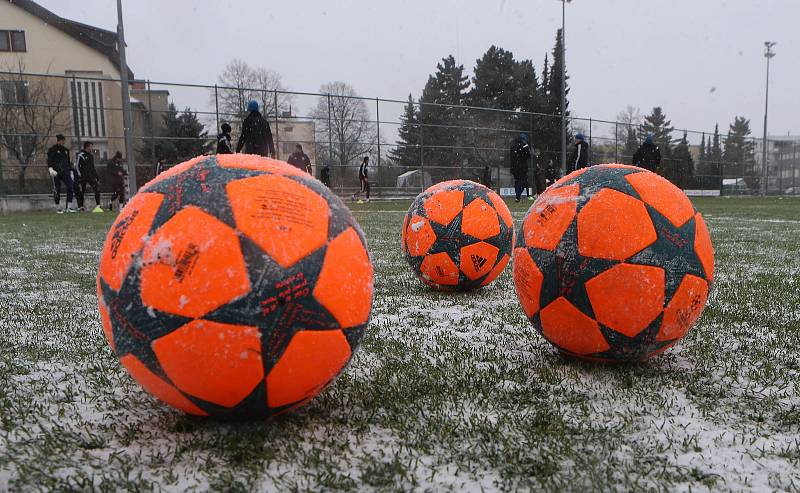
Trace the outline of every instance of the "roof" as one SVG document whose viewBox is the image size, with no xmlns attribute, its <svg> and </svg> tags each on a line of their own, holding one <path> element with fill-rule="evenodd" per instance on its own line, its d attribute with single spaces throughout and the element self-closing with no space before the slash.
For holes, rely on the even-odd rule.
<svg viewBox="0 0 800 493">
<path fill-rule="evenodd" d="M 22 9 L 40 19 L 44 22 L 59 29 L 68 35 L 106 56 L 113 65 L 119 70 L 119 54 L 117 48 L 117 33 L 92 26 L 60 17 L 32 0 L 7 0 L 12 4 Z M 133 80 L 134 76 L 132 70 L 127 66 L 129 79 Z"/>
</svg>

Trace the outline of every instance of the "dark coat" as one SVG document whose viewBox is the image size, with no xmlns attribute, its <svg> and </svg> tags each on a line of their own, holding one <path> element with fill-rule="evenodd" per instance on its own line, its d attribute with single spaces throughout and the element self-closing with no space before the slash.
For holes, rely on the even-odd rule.
<svg viewBox="0 0 800 493">
<path fill-rule="evenodd" d="M 659 168 L 661 161 L 661 155 L 659 147 L 652 143 L 645 142 L 638 148 L 633 157 L 633 165 L 655 172 Z"/>
<path fill-rule="evenodd" d="M 512 141 L 510 152 L 510 170 L 512 175 L 517 176 L 527 175 L 530 162 L 532 155 L 530 147 L 526 140 L 519 137 Z"/>
<path fill-rule="evenodd" d="M 568 170 L 569 172 L 586 167 L 589 165 L 589 158 L 588 154 L 589 146 L 586 141 L 580 141 L 575 143 L 575 148 L 573 152 L 573 156 L 567 164 Z"/>
<path fill-rule="evenodd" d="M 111 159 L 107 165 L 107 172 L 109 181 L 112 187 L 120 187 L 124 186 L 124 177 L 128 174 L 123 165 L 122 160 L 115 159 Z"/>
<path fill-rule="evenodd" d="M 323 167 L 320 173 L 320 180 L 324 185 L 329 186 L 330 186 L 330 170 L 329 166 L 325 165 L 327 166 Z"/>
<path fill-rule="evenodd" d="M 231 141 L 232 141 L 230 133 L 220 133 L 218 136 L 218 141 L 216 150 L 216 154 L 232 154 L 233 152 Z"/>
<path fill-rule="evenodd" d="M 99 179 L 95 166 L 93 153 L 82 151 L 78 154 L 77 161 L 77 167 L 80 174 L 80 177 L 83 182 L 90 183 Z"/>
<path fill-rule="evenodd" d="M 241 152 L 243 146 L 246 154 L 254 154 L 268 157 L 275 154 L 274 142 L 269 123 L 257 110 L 249 114 L 243 122 L 242 127 L 241 134 L 236 147 L 236 153 Z"/>
<path fill-rule="evenodd" d="M 68 149 L 64 146 L 60 144 L 55 144 L 47 151 L 47 162 L 48 166 L 60 174 L 67 174 L 72 168 L 72 164 L 70 161 L 70 154 Z"/>
<path fill-rule="evenodd" d="M 292 154 L 287 161 L 290 164 L 307 173 L 311 173 L 311 163 L 309 158 L 304 152 L 300 151 Z"/>
</svg>

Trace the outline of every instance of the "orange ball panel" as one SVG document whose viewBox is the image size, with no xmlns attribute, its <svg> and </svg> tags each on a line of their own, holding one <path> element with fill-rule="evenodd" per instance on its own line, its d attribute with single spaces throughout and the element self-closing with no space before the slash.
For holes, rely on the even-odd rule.
<svg viewBox="0 0 800 493">
<path fill-rule="evenodd" d="M 462 218 L 462 232 L 483 241 L 500 233 L 500 227 L 498 215 L 494 208 L 481 199 L 475 199 L 464 208 Z"/>
<path fill-rule="evenodd" d="M 436 241 L 436 235 L 429 223 L 428 220 L 419 216 L 413 216 L 408 222 L 408 227 L 406 231 L 406 237 L 408 252 L 411 256 L 421 256 L 426 254 Z"/>
<path fill-rule="evenodd" d="M 238 229 L 252 239 L 283 268 L 288 268 L 312 252 L 324 246 L 327 241 L 328 232 L 329 210 L 327 201 L 314 191 L 286 177 L 275 175 L 266 175 L 242 179 L 229 183 L 226 187 Z"/>
<path fill-rule="evenodd" d="M 349 228 L 331 241 L 328 247 L 320 274 L 313 292 L 314 297 L 333 315 L 342 327 L 353 327 L 367 322 L 371 310 L 373 291 L 373 268 L 367 252 L 355 230 Z"/>
<path fill-rule="evenodd" d="M 698 212 L 695 216 L 695 231 L 694 248 L 697 255 L 700 260 L 709 283 L 713 281 L 714 271 L 714 253 L 713 246 L 708 229 L 702 215 Z"/>
<path fill-rule="evenodd" d="M 571 185 L 546 191 L 534 204 L 532 209 L 527 215 L 523 224 L 523 232 L 526 246 L 549 250 L 554 250 L 560 241 L 563 235 L 575 217 L 579 190 L 579 185 Z"/>
<path fill-rule="evenodd" d="M 270 407 L 281 407 L 317 395 L 344 367 L 351 355 L 350 347 L 342 331 L 302 331 L 295 334 L 282 356 L 266 378 L 267 402 Z"/>
<path fill-rule="evenodd" d="M 497 262 L 491 272 L 487 276 L 481 283 L 481 286 L 485 286 L 489 284 L 497 278 L 503 271 L 506 267 L 509 262 L 511 257 L 507 254 L 504 254 L 502 258 Z"/>
<path fill-rule="evenodd" d="M 133 355 L 127 355 L 120 358 L 121 363 L 141 386 L 149 393 L 162 401 L 175 408 L 183 411 L 189 414 L 200 416 L 207 416 L 207 413 L 198 407 L 183 395 L 176 389 L 153 373 Z"/>
<path fill-rule="evenodd" d="M 578 250 L 581 255 L 591 257 L 615 260 L 623 260 L 640 251 L 656 241 L 657 235 L 651 220 L 644 205 L 641 201 L 621 192 L 607 188 L 601 190 L 591 198 L 578 215 Z"/>
<path fill-rule="evenodd" d="M 427 218 L 440 224 L 447 225 L 460 213 L 463 208 L 464 192 L 460 190 L 447 190 L 437 192 L 425 201 L 424 206 Z"/>
<path fill-rule="evenodd" d="M 650 205 L 663 215 L 676 227 L 680 227 L 692 218 L 695 212 L 692 204 L 684 192 L 667 180 L 652 172 L 645 171 L 624 176 L 626 179 L 640 195 L 643 201 Z"/>
<path fill-rule="evenodd" d="M 627 264 L 619 264 L 589 280 L 585 284 L 597 321 L 629 337 L 634 337 L 647 327 L 660 314 L 664 307 L 665 273 L 663 269 L 651 266 Z"/>
<path fill-rule="evenodd" d="M 489 197 L 495 209 L 500 217 L 505 223 L 509 227 L 513 227 L 513 219 L 510 211 L 507 205 L 503 199 L 496 193 L 492 191 L 489 195 Z"/>
<path fill-rule="evenodd" d="M 140 251 L 156 214 L 163 200 L 163 196 L 159 194 L 142 192 L 135 195 L 116 219 L 107 236 L 101 256 L 99 270 L 100 277 L 114 290 L 119 290 L 136 254 Z"/>
<path fill-rule="evenodd" d="M 194 206 L 190 206 L 181 210 L 155 233 L 144 249 L 141 277 L 142 300 L 145 305 L 167 312 L 192 318 L 199 317 L 248 292 L 250 288 L 247 272 L 236 232 L 220 221 Z"/>
<path fill-rule="evenodd" d="M 542 331 L 546 338 L 560 348 L 574 354 L 583 356 L 608 350 L 610 347 L 599 329 L 597 322 L 581 312 L 562 296 L 554 301 L 541 310 L 541 319 Z"/>
<path fill-rule="evenodd" d="M 479 242 L 461 248 L 460 261 L 460 270 L 471 280 L 476 280 L 490 272 L 496 263 L 499 249 L 494 246 L 484 242 Z"/>
<path fill-rule="evenodd" d="M 664 311 L 662 326 L 657 337 L 657 341 L 667 341 L 684 337 L 689 329 L 696 321 L 704 309 L 708 295 L 708 284 L 704 279 L 691 275 L 686 275 L 682 281 L 678 289 Z"/>
<path fill-rule="evenodd" d="M 541 290 L 544 278 L 540 270 L 531 257 L 528 251 L 524 248 L 518 248 L 514 250 L 514 281 L 516 293 L 526 315 L 529 318 L 539 311 Z"/>
<path fill-rule="evenodd" d="M 263 363 L 261 357 L 260 334 L 258 328 L 225 324 L 202 320 L 195 320 L 153 342 L 152 347 L 162 367 L 175 386 L 185 393 L 225 407 L 233 407 L 253 391 L 263 377 Z"/>
<path fill-rule="evenodd" d="M 217 155 L 216 158 L 220 166 L 227 168 L 231 168 L 246 169 L 269 172 L 277 174 L 309 177 L 308 173 L 285 162 L 278 160 L 255 155 L 232 154 L 226 155 Z"/>
<path fill-rule="evenodd" d="M 454 286 L 458 284 L 459 278 L 459 269 L 451 259 L 447 253 L 442 252 L 432 255 L 426 256 L 423 260 L 419 269 L 422 276 L 425 281 L 445 286 Z"/>
</svg>

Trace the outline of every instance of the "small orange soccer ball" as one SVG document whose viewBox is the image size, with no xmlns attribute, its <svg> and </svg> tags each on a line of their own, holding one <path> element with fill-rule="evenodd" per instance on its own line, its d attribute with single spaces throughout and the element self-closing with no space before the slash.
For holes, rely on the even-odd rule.
<svg viewBox="0 0 800 493">
<path fill-rule="evenodd" d="M 145 185 L 122 210 L 109 231 L 101 256 L 97 281 L 100 314 L 106 337 L 124 367 L 143 388 L 162 401 L 189 414 L 225 419 L 254 419 L 270 417 L 309 402 L 343 370 L 357 348 L 369 321 L 373 299 L 373 269 L 362 232 L 344 203 L 314 178 L 287 163 L 249 155 L 221 155 L 197 158 L 174 167 Z"/>
<path fill-rule="evenodd" d="M 513 245 L 514 231 L 511 214 L 505 202 L 492 190 L 475 182 L 463 180 L 455 180 L 436 184 L 419 195 L 412 204 L 405 218 L 402 233 L 402 249 L 409 264 L 419 279 L 426 284 L 441 290 L 467 291 L 487 285 L 499 276 L 509 262 Z"/>
<path fill-rule="evenodd" d="M 516 293 L 526 315 L 543 336 L 565 354 L 601 361 L 639 361 L 664 351 L 685 336 L 705 307 L 713 278 L 714 254 L 709 232 L 701 215 L 681 190 L 657 174 L 632 166 L 608 163 L 578 170 L 556 182 L 541 195 L 526 215 L 514 252 L 514 278 Z"/>
</svg>

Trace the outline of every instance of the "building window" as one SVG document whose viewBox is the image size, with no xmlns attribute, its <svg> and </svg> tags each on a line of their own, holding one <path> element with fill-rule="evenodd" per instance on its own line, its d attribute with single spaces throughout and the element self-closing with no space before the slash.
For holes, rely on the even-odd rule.
<svg viewBox="0 0 800 493">
<path fill-rule="evenodd" d="M 69 84 L 70 94 L 72 102 L 73 123 L 75 134 L 82 138 L 89 137 L 106 137 L 104 110 L 104 103 L 102 87 L 102 81 L 92 80 L 72 79 Z"/>
<path fill-rule="evenodd" d="M 26 44 L 25 33 L 24 31 L 7 30 L 0 30 L 0 51 L 5 52 L 27 52 Z"/>
<path fill-rule="evenodd" d="M 28 82 L 20 80 L 0 80 L 0 102 L 7 104 L 26 104 L 29 102 L 28 93 Z"/>
</svg>

